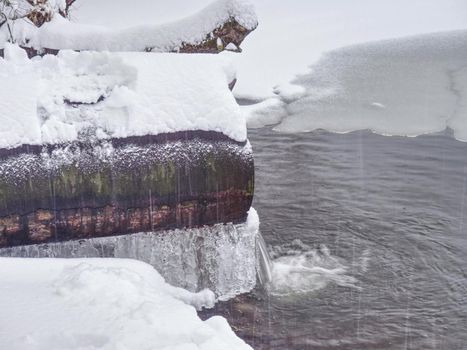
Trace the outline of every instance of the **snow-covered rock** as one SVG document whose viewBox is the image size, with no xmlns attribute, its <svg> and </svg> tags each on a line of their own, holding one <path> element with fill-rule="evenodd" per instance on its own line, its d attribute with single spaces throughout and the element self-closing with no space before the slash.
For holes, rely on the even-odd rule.
<svg viewBox="0 0 467 350">
<path fill-rule="evenodd" d="M 203 322 L 198 318 L 195 307 L 213 306 L 214 294 L 207 290 L 197 293 L 192 293 L 170 286 L 151 266 L 134 260 L 112 259 L 32 259 L 0 258 L 0 348 L 14 350 L 108 350 L 123 349 L 154 350 L 191 350 L 252 349 L 235 335 L 224 318 L 215 316 Z"/>
<path fill-rule="evenodd" d="M 31 60 L 26 59 L 22 50 L 16 46 L 7 43 L 5 51 L 6 59 L 0 59 L 0 111 L 0 148 L 11 148 L 26 144 L 34 145 L 72 142 L 90 133 L 102 139 L 149 135 L 172 132 L 193 130 L 218 131 L 237 141 L 246 141 L 246 127 L 244 118 L 227 85 L 236 77 L 227 57 L 205 55 L 136 53 L 81 52 L 63 51 L 56 56 L 49 55 Z"/>
</svg>

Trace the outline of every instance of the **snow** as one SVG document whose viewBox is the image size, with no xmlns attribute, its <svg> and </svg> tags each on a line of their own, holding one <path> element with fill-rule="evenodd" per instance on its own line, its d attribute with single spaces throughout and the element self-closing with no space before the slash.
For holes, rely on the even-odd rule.
<svg viewBox="0 0 467 350">
<path fill-rule="evenodd" d="M 4 48 L 4 59 L 8 61 L 15 62 L 18 64 L 27 64 L 28 62 L 28 57 L 26 51 L 21 49 L 16 45 L 7 44 Z"/>
<path fill-rule="evenodd" d="M 287 114 L 286 109 L 285 110 L 286 105 L 281 99 L 277 98 L 270 98 L 255 104 L 241 106 L 241 109 L 245 117 L 247 124 L 247 128 L 259 128 L 264 126 L 276 124 L 280 122 Z"/>
<path fill-rule="evenodd" d="M 273 87 L 289 82 L 298 74 L 305 73 L 326 52 L 344 46 L 371 41 L 441 31 L 463 29 L 467 28 L 467 2 L 463 0 L 391 0 L 385 1 L 363 0 L 356 1 L 340 0 L 316 1 L 291 0 L 287 1 L 275 0 L 251 0 L 255 7 L 259 20 L 259 27 L 248 36 L 242 45 L 243 54 L 234 56 L 238 74 L 238 83 L 233 91 L 238 97 L 255 99 L 272 97 Z"/>
<path fill-rule="evenodd" d="M 333 0 L 319 3 L 294 0 L 287 2 L 276 0 L 251 0 L 259 17 L 259 27 L 247 37 L 242 46 L 242 54 L 225 52 L 220 55 L 232 59 L 237 67 L 237 83 L 234 90 L 235 97 L 262 100 L 278 97 L 283 103 L 290 103 L 303 95 L 300 87 L 291 87 L 290 83 L 297 74 L 310 72 L 310 66 L 318 61 L 325 52 L 347 45 L 390 38 L 405 37 L 410 35 L 466 28 L 467 19 L 467 3 L 463 0 L 416 0 L 408 2 L 403 0 L 379 2 L 364 0 L 354 3 L 343 0 Z M 71 14 L 72 22 L 67 22 L 57 15 L 52 23 L 43 26 L 43 42 L 36 45 L 45 46 L 45 42 L 62 42 L 64 48 L 73 45 L 92 45 L 121 50 L 120 43 L 131 41 L 133 46 L 124 49 L 139 49 L 147 44 L 140 34 L 144 32 L 156 51 L 166 49 L 169 41 L 177 46 L 181 39 L 190 37 L 206 24 L 206 33 L 212 30 L 211 25 L 230 12 L 251 29 L 257 24 L 253 8 L 245 3 L 236 1 L 222 1 L 209 5 L 210 0 L 196 0 L 188 2 L 181 0 L 173 0 L 169 2 L 138 0 L 131 7 L 125 0 L 80 0 L 80 4 L 74 8 Z M 269 113 L 271 105 L 281 105 L 279 101 L 271 100 L 261 105 L 244 109 L 250 125 L 276 124 L 281 118 L 282 108 L 275 109 L 281 113 Z M 337 86 L 321 87 L 312 92 L 308 85 L 306 99 L 320 101 L 335 94 Z M 462 116 L 451 116 L 449 123 L 440 121 L 436 127 L 424 128 L 428 130 L 438 130 L 447 125 L 458 132 L 457 137 L 462 139 L 466 136 L 459 134 L 463 124 Z M 32 41 L 39 37 L 29 34 L 31 25 L 16 23 L 14 29 L 21 41 L 33 36 Z M 385 105 L 384 100 L 364 101 L 365 108 L 383 113 L 389 110 L 373 103 Z M 347 126 L 343 123 L 341 130 L 353 130 L 357 126 Z M 416 135 L 419 131 L 412 129 L 401 134 Z M 184 27 L 190 29 L 188 35 L 179 30 Z M 395 131 L 380 129 L 381 134 Z M 260 116 L 255 123 L 251 115 Z M 114 42 L 114 36 L 119 38 L 118 44 Z M 267 108 L 261 113 L 260 106 Z M 120 40 L 123 36 L 131 39 Z M 281 130 L 291 129 L 284 126 Z M 204 6 L 209 6 L 203 10 L 199 10 Z M 190 15 L 198 11 L 198 15 Z"/>
<path fill-rule="evenodd" d="M 239 50 L 239 48 L 233 43 L 229 43 L 225 48 L 225 50 L 229 51 L 238 52 Z"/>
<path fill-rule="evenodd" d="M 198 44 L 204 41 L 209 34 L 229 20 L 234 19 L 241 25 L 250 30 L 257 26 L 257 18 L 253 7 L 248 3 L 241 0 L 219 0 L 201 9 L 198 13 L 183 19 L 169 23 L 159 25 L 154 23 L 143 25 L 134 22 L 134 26 L 119 30 L 113 30 L 103 26 L 72 22 L 58 15 L 54 16 L 50 22 L 46 23 L 39 28 L 34 27 L 22 20 L 15 21 L 13 28 L 13 35 L 17 42 L 38 49 L 42 48 L 84 50 L 137 51 L 169 52 L 176 51 L 185 43 L 190 44 Z M 6 28 L 1 28 L 4 32 L 3 38 L 7 37 Z M 110 11 L 102 9 L 101 15 Z M 4 46 L 0 39 L 0 47 Z"/>
<path fill-rule="evenodd" d="M 216 316 L 205 321 L 199 320 L 194 306 L 212 306 L 214 295 L 206 290 L 196 294 L 168 285 L 152 266 L 137 261 L 121 259 L 38 259 L 0 258 L 0 345 L 0 349 L 29 350 L 82 350 L 105 349 L 171 350 L 252 349 L 235 335 L 224 318 Z"/>
<path fill-rule="evenodd" d="M 306 90 L 303 86 L 290 83 L 286 83 L 274 87 L 273 92 L 280 97 L 283 101 L 288 103 L 298 99 L 304 96 L 306 92 Z"/>
<path fill-rule="evenodd" d="M 223 349 L 242 350 L 251 348 L 235 335 L 224 318 L 215 316 L 205 321 L 199 319 L 195 310 L 205 307 L 212 307 L 217 300 L 223 300 L 251 290 L 256 282 L 256 269 L 255 242 L 259 233 L 259 218 L 255 210 L 250 208 L 246 223 L 237 225 L 217 225 L 195 229 L 166 232 L 142 233 L 117 237 L 108 237 L 55 244 L 11 248 L 10 255 L 33 256 L 68 256 L 68 259 L 32 258 L 0 258 L 0 349 L 25 350 L 108 350 L 123 349 L 154 350 L 193 349 L 214 350 Z M 217 295 L 207 288 L 195 293 L 171 285 L 150 265 L 157 266 L 173 283 L 184 284 L 198 290 L 200 281 L 212 278 Z M 78 256 L 89 256 L 111 250 L 114 246 L 116 256 L 130 256 L 147 261 L 152 265 L 137 260 L 108 258 L 71 258 Z M 204 243 L 201 248 L 196 243 L 202 238 Z M 197 261 L 204 266 L 197 266 Z"/>
<path fill-rule="evenodd" d="M 433 32 L 463 29 L 467 28 L 467 2 L 463 0 L 415 0 L 411 1 L 399 0 L 385 1 L 363 0 L 357 2 L 345 0 L 314 1 L 292 0 L 288 1 L 276 0 L 249 0 L 254 6 L 259 19 L 259 27 L 250 34 L 242 44 L 242 53 L 221 53 L 232 57 L 237 67 L 237 83 L 233 92 L 237 97 L 255 100 L 274 97 L 273 87 L 289 83 L 295 76 L 309 71 L 310 65 L 316 63 L 325 52 L 344 46 L 376 40 L 386 39 Z M 80 0 L 80 6 L 76 8 L 72 14 L 76 21 L 120 29 L 125 26 L 143 23 L 162 23 L 193 13 L 212 0 L 173 0 L 169 2 L 142 0 L 135 1 L 136 6 L 129 8 L 126 0 Z M 123 12 L 126 20 L 121 20 Z M 107 11 L 111 5 L 113 11 Z M 100 13 L 106 13 L 105 18 Z"/>
<path fill-rule="evenodd" d="M 0 145 L 16 145 L 24 143 L 30 143 L 40 137 L 40 129 L 35 111 L 36 109 L 36 98 L 37 84 L 36 73 L 27 66 L 28 62 L 24 55 L 25 52 L 12 45 L 8 45 L 5 49 L 5 60 L 0 59 L 0 121 Z M 14 64 L 10 63 L 13 61 L 17 62 Z"/>
<path fill-rule="evenodd" d="M 440 132 L 450 129 L 456 139 L 467 142 L 467 60 L 467 30 L 459 31 L 436 33 L 399 39 L 381 41 L 342 48 L 329 53 L 313 67 L 312 72 L 299 77 L 296 82 L 306 87 L 307 91 L 304 97 L 286 106 L 288 116 L 274 129 L 283 132 L 303 132 L 321 129 L 340 133 L 367 129 L 383 135 L 415 136 Z"/>
<path fill-rule="evenodd" d="M 292 0 L 248 0 L 254 5 L 259 21 L 259 27 L 250 34 L 242 44 L 243 53 L 232 55 L 237 66 L 238 82 L 234 90 L 235 94 L 239 97 L 255 99 L 273 97 L 273 87 L 293 80 L 294 76 L 308 71 L 310 65 L 316 62 L 324 52 L 348 45 L 377 40 L 441 31 L 463 29 L 467 28 L 467 2 L 463 0 L 391 0 L 385 1 L 363 0 L 356 1 L 340 0 L 316 1 Z M 212 0 L 170 0 L 172 1 L 135 0 L 130 8 L 126 0 L 80 0 L 80 5 L 71 13 L 75 21 L 119 29 L 132 25 L 143 23 L 162 23 L 195 13 Z"/>
<path fill-rule="evenodd" d="M 179 54 L 84 52 L 61 51 L 57 57 L 49 55 L 31 60 L 25 59 L 23 51 L 14 45 L 6 44 L 6 60 L 0 59 L 0 76 L 3 82 L 0 87 L 0 122 L 0 148 L 10 148 L 25 144 L 49 144 L 70 142 L 91 134 L 103 139 L 192 130 L 211 130 L 221 132 L 235 140 L 243 142 L 246 138 L 246 127 L 243 115 L 227 85 L 235 78 L 235 72 L 227 58 L 215 55 L 199 55 Z"/>
<path fill-rule="evenodd" d="M 221 38 L 217 38 L 216 40 L 216 44 L 218 48 L 218 49 L 222 50 L 224 46 L 223 43 L 222 39 Z"/>
<path fill-rule="evenodd" d="M 370 41 L 447 30 L 465 29 L 467 21 L 467 3 L 463 0 L 414 0 L 409 2 L 404 0 L 382 1 L 362 0 L 355 3 L 344 0 L 333 0 L 320 2 L 297 0 L 284 1 L 278 0 L 250 0 L 254 7 L 240 1 L 225 0 L 210 4 L 212 0 L 173 0 L 169 2 L 142 0 L 136 0 L 129 6 L 126 0 L 81 0 L 72 10 L 70 23 L 55 15 L 54 22 L 44 25 L 40 35 L 31 32 L 32 28 L 29 24 L 15 23 L 15 36 L 21 41 L 28 39 L 39 47 L 56 44 L 62 48 L 93 48 L 115 50 L 140 50 L 152 46 L 157 51 L 176 48 L 183 41 L 189 42 L 202 40 L 221 22 L 231 15 L 250 29 L 257 25 L 256 12 L 259 19 L 259 27 L 249 35 L 242 45 L 243 53 L 233 55 L 238 69 L 238 82 L 234 91 L 237 97 L 256 99 L 273 97 L 273 87 L 290 82 L 297 74 L 307 72 L 310 65 L 316 62 L 324 52 L 348 45 Z"/>
</svg>

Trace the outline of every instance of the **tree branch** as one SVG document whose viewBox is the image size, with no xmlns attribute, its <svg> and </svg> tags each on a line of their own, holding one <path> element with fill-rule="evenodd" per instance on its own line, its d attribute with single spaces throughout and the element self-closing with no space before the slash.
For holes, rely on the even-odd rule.
<svg viewBox="0 0 467 350">
<path fill-rule="evenodd" d="M 6 23 L 8 19 L 7 18 L 3 13 L 0 13 L 0 28 Z"/>
</svg>

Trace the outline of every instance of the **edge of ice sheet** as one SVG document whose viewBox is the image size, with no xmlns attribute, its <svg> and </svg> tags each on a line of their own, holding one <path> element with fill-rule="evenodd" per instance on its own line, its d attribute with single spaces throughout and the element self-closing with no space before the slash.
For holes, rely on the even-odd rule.
<svg viewBox="0 0 467 350">
<path fill-rule="evenodd" d="M 291 101 L 287 101 L 287 95 L 280 99 L 284 102 L 283 113 L 287 115 L 273 129 L 280 132 L 308 132 L 319 129 L 340 133 L 362 130 L 370 130 L 375 133 L 390 136 L 407 136 L 411 137 L 451 130 L 454 137 L 460 141 L 467 141 L 467 64 L 465 60 L 467 56 L 467 31 L 441 32 L 373 42 L 345 47 L 329 52 L 311 69 L 311 73 L 299 77 L 293 82 L 306 88 L 305 94 Z M 272 116 L 268 111 L 268 99 L 258 104 L 248 107 L 246 116 L 249 126 L 264 125 L 263 115 Z"/>
</svg>

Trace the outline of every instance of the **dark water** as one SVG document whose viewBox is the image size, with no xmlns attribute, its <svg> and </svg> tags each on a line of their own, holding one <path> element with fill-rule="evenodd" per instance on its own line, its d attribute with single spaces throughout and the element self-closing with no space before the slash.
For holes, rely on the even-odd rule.
<svg viewBox="0 0 467 350">
<path fill-rule="evenodd" d="M 220 313 L 226 316 L 236 332 L 256 349 L 467 349 L 467 144 L 445 136 L 424 136 L 413 138 L 379 136 L 368 132 L 337 134 L 318 132 L 298 134 L 280 134 L 266 129 L 250 130 L 249 136 L 255 152 L 256 174 L 255 206 L 261 218 L 261 231 L 277 263 L 284 254 L 290 266 L 299 263 L 298 269 L 280 272 L 281 286 L 271 287 L 269 292 L 258 290 L 218 306 L 204 315 Z"/>
</svg>

